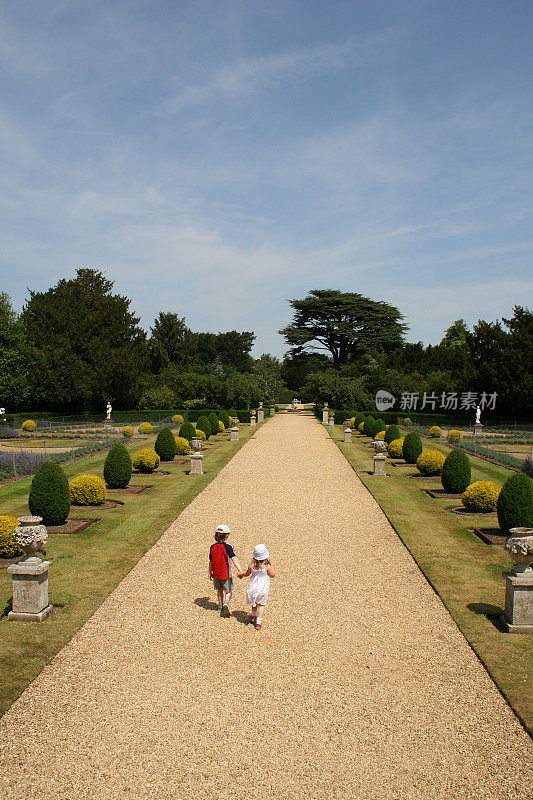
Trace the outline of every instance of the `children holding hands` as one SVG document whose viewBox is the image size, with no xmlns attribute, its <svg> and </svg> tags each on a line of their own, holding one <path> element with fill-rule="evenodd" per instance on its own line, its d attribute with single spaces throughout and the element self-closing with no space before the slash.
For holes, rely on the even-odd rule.
<svg viewBox="0 0 533 800">
<path fill-rule="evenodd" d="M 251 563 L 246 571 L 242 571 L 239 561 L 232 546 L 226 541 L 230 534 L 230 528 L 224 524 L 219 524 L 215 531 L 215 543 L 211 547 L 209 553 L 209 578 L 213 580 L 214 589 L 217 591 L 220 615 L 224 617 L 231 617 L 229 603 L 232 597 L 233 585 L 233 575 L 232 564 L 236 568 L 239 579 L 250 576 L 246 594 L 246 602 L 252 607 L 251 620 L 257 630 L 261 629 L 264 612 L 267 602 L 270 585 L 270 578 L 275 578 L 275 571 L 271 563 L 267 547 L 263 544 L 256 545 L 253 550 Z"/>
</svg>

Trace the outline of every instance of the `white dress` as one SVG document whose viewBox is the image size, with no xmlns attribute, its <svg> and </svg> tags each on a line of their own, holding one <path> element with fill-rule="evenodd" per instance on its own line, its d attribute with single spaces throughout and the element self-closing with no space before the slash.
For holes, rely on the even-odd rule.
<svg viewBox="0 0 533 800">
<path fill-rule="evenodd" d="M 246 603 L 256 607 L 257 604 L 266 605 L 270 586 L 270 579 L 266 571 L 266 568 L 258 569 L 254 569 L 252 568 L 246 594 Z"/>
</svg>

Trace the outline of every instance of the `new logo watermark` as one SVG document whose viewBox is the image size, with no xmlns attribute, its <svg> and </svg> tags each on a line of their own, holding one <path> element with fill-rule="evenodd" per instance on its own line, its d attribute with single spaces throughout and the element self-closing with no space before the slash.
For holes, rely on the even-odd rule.
<svg viewBox="0 0 533 800">
<path fill-rule="evenodd" d="M 497 393 L 477 392 L 466 391 L 462 392 L 443 392 L 438 394 L 433 392 L 402 392 L 398 411 L 422 411 L 426 408 L 434 412 L 437 408 L 443 411 L 467 411 L 479 408 L 486 411 L 495 410 Z M 384 390 L 379 390 L 375 396 L 376 409 L 381 412 L 393 408 L 396 400 L 392 394 Z"/>
</svg>

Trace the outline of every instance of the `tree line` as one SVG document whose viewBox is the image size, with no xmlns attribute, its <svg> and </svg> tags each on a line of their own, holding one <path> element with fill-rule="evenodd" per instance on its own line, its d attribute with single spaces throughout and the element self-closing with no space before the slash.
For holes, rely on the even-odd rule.
<svg viewBox="0 0 533 800">
<path fill-rule="evenodd" d="M 155 409 L 218 407 L 250 408 L 262 400 L 288 401 L 295 393 L 308 402 L 329 402 L 332 407 L 373 409 L 376 391 L 386 390 L 398 398 L 405 395 L 442 397 L 445 393 L 497 393 L 497 413 L 527 416 L 531 413 L 533 346 L 533 316 L 526 307 L 516 306 L 512 318 L 494 322 L 479 321 L 470 331 L 463 319 L 452 323 L 437 346 L 406 342 L 407 326 L 399 310 L 390 304 L 340 290 L 312 290 L 305 298 L 291 300 L 293 321 L 280 331 L 290 348 L 282 361 L 268 353 L 255 360 L 250 354 L 256 337 L 251 331 L 193 332 L 176 312 L 159 312 L 148 334 L 140 326 L 129 298 L 113 293 L 113 283 L 98 270 L 82 268 L 70 279 L 63 279 L 45 292 L 31 291 L 20 315 L 16 313 L 6 292 L 0 292 L 0 404 L 10 411 L 43 410 L 71 412 L 103 409 L 108 399 L 119 409 Z"/>
</svg>

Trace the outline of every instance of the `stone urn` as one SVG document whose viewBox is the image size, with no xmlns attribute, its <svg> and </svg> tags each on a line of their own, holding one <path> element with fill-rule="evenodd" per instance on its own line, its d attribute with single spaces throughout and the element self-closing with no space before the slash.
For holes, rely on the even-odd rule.
<svg viewBox="0 0 533 800">
<path fill-rule="evenodd" d="M 42 524 L 42 517 L 38 516 L 26 516 L 18 518 L 19 524 L 15 529 L 13 533 L 13 537 L 15 541 L 23 550 L 25 555 L 18 563 L 31 564 L 40 564 L 42 560 L 36 553 L 41 550 L 47 539 L 47 531 L 46 526 Z"/>
<path fill-rule="evenodd" d="M 505 548 L 515 563 L 513 571 L 513 574 L 531 575 L 533 578 L 533 528 L 522 527 L 510 528 L 510 535 L 505 544 Z"/>
<path fill-rule="evenodd" d="M 193 451 L 199 451 L 203 449 L 203 447 L 202 440 L 198 437 L 193 437 L 190 442 L 191 447 Z"/>
</svg>

